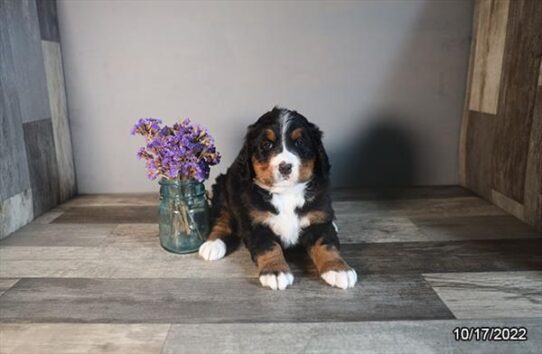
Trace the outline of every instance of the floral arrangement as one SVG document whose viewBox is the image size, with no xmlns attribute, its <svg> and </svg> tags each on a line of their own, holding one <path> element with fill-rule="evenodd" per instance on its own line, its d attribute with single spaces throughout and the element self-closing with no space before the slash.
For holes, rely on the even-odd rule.
<svg viewBox="0 0 542 354">
<path fill-rule="evenodd" d="M 216 150 L 213 137 L 203 128 L 196 124 L 192 124 L 188 118 L 175 124 L 171 127 L 164 125 L 160 119 L 152 118 L 141 118 L 134 126 L 131 131 L 132 136 L 138 134 L 146 138 L 146 145 L 138 150 L 137 157 L 145 160 L 149 179 L 153 180 L 160 176 L 169 179 L 180 179 L 185 180 L 192 179 L 202 182 L 209 177 L 210 166 L 219 164 L 221 156 Z"/>
</svg>

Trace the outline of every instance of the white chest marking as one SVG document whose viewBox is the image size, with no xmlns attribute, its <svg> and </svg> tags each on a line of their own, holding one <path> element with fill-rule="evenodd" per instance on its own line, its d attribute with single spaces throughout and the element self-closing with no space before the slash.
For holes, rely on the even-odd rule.
<svg viewBox="0 0 542 354">
<path fill-rule="evenodd" d="M 304 220 L 307 218 L 299 218 L 296 212 L 296 209 L 302 207 L 305 202 L 305 183 L 283 190 L 279 193 L 273 194 L 271 201 L 272 205 L 276 208 L 278 214 L 271 217 L 267 220 L 268 225 L 281 239 L 285 247 L 288 247 L 296 244 L 298 240 L 299 234 L 302 228 L 308 226 L 308 220 Z"/>
</svg>

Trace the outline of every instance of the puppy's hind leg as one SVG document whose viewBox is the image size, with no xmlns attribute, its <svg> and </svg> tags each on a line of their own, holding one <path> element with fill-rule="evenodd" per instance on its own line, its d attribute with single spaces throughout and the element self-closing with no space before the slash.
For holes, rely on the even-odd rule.
<svg viewBox="0 0 542 354">
<path fill-rule="evenodd" d="M 234 235 L 232 230 L 233 222 L 232 216 L 230 211 L 226 209 L 222 209 L 216 219 L 206 242 L 200 246 L 199 251 L 200 256 L 206 260 L 211 261 L 218 260 L 224 257 L 227 252 L 231 252 L 237 245 L 239 241 L 237 237 Z"/>
</svg>

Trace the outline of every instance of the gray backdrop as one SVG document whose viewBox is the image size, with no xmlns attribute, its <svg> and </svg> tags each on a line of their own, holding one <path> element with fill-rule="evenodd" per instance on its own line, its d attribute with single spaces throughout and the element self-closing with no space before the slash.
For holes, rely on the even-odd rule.
<svg viewBox="0 0 542 354">
<path fill-rule="evenodd" d="M 316 2 L 203 2 L 59 1 L 58 10 L 78 185 L 80 193 L 155 191 L 158 184 L 146 180 L 143 163 L 135 158 L 136 149 L 142 141 L 128 133 L 137 118 L 144 116 L 160 117 L 171 123 L 180 116 L 187 116 L 209 128 L 223 156 L 222 164 L 214 168 L 212 176 L 226 169 L 238 152 L 246 126 L 275 104 L 298 110 L 320 126 L 325 131 L 325 141 L 333 166 L 334 187 L 383 184 L 439 185 L 457 183 L 457 156 L 458 136 L 464 97 L 472 17 L 472 1 L 405 1 Z"/>
</svg>

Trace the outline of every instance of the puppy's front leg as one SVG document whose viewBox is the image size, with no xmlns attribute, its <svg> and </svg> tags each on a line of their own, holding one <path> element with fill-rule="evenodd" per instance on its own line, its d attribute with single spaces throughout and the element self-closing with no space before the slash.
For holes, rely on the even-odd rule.
<svg viewBox="0 0 542 354">
<path fill-rule="evenodd" d="M 310 257 L 315 265 L 318 272 L 323 280 L 331 286 L 344 289 L 353 287 L 357 281 L 357 272 L 349 266 L 340 255 L 339 250 L 340 246 L 336 231 L 331 221 L 323 224 L 312 225 L 307 229 L 302 241 Z"/>
<path fill-rule="evenodd" d="M 294 279 L 289 267 L 284 257 L 281 246 L 274 240 L 276 237 L 272 231 L 266 226 L 256 226 L 250 236 L 247 244 L 253 260 L 257 265 L 259 272 L 259 279 L 262 286 L 270 288 L 274 290 L 284 290 L 287 286 L 292 285 Z"/>
</svg>

